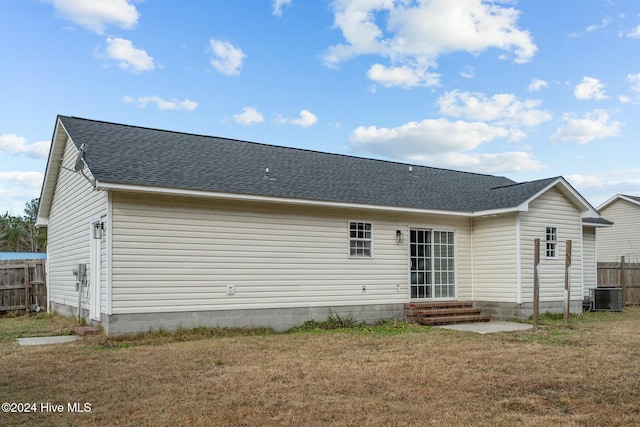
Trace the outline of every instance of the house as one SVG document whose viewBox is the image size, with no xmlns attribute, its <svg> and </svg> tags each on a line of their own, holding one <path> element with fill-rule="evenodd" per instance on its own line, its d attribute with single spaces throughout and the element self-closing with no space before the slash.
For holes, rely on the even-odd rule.
<svg viewBox="0 0 640 427">
<path fill-rule="evenodd" d="M 563 311 L 566 240 L 572 240 L 571 310 L 579 313 L 586 287 L 595 287 L 595 229 L 604 224 L 599 214 L 562 176 L 521 183 L 502 177 L 478 174 L 117 124 L 64 116 L 57 117 L 41 195 L 38 226 L 48 227 L 49 303 L 51 310 L 81 316 L 100 324 L 108 334 L 199 326 L 268 326 L 280 331 L 310 319 L 323 320 L 331 313 L 350 313 L 356 321 L 403 317 L 404 304 L 414 301 L 470 301 L 498 318 L 529 317 L 533 302 L 534 239 L 541 239 L 540 311 Z"/>
<path fill-rule="evenodd" d="M 640 197 L 627 195 L 618 194 L 605 202 L 598 208 L 607 219 L 613 221 L 614 225 L 598 232 L 597 249 L 597 260 L 601 262 L 620 262 L 622 256 L 625 257 L 626 262 L 640 263 Z"/>
</svg>

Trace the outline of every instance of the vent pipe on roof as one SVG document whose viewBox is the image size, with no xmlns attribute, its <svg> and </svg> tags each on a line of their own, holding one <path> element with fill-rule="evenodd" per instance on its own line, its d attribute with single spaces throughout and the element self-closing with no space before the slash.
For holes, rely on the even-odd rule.
<svg viewBox="0 0 640 427">
<path fill-rule="evenodd" d="M 271 177 L 269 167 L 265 167 L 265 172 L 263 178 L 263 180 L 270 181 L 276 181 L 276 179 Z"/>
</svg>

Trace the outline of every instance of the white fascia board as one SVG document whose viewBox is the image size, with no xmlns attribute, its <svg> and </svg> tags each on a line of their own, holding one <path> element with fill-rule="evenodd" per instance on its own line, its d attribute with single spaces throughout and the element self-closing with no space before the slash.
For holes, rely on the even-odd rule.
<svg viewBox="0 0 640 427">
<path fill-rule="evenodd" d="M 96 190 L 115 190 L 131 192 L 139 192 L 153 194 L 172 195 L 246 201 L 280 203 L 286 204 L 329 207 L 373 210 L 393 212 L 412 213 L 441 215 L 465 217 L 476 216 L 471 212 L 465 212 L 399 207 L 342 202 L 287 198 L 271 196 L 252 195 L 233 193 L 213 192 L 197 190 L 190 190 L 161 187 L 156 187 L 96 181 Z"/>
<path fill-rule="evenodd" d="M 494 209 L 481 211 L 476 211 L 472 213 L 472 217 L 482 217 L 499 215 L 508 213 L 521 212 L 525 212 L 529 210 L 528 203 L 524 203 L 515 207 Z"/>
<path fill-rule="evenodd" d="M 585 218 L 588 217 L 600 217 L 599 212 L 581 195 L 562 177 L 559 177 L 539 191 L 522 204 L 529 204 L 529 203 L 555 186 L 560 185 L 572 196 L 577 203 L 583 207 L 581 211 L 581 217 Z"/>
<path fill-rule="evenodd" d="M 35 226 L 40 227 L 47 227 L 51 205 L 60 169 L 60 160 L 64 154 L 64 147 L 66 142 L 69 137 L 67 132 L 59 118 L 57 118 L 52 138 L 51 146 L 49 152 L 44 178 L 41 190 L 39 208 L 37 214 Z"/>
<path fill-rule="evenodd" d="M 598 207 L 598 211 L 607 207 L 618 199 L 621 199 L 629 202 L 636 205 L 640 205 L 640 201 L 639 203 L 638 201 L 621 194 L 617 194 L 608 200 Z"/>
<path fill-rule="evenodd" d="M 614 225 L 612 224 L 605 224 L 597 223 L 583 222 L 582 225 L 583 227 L 602 228 L 611 227 Z"/>
<path fill-rule="evenodd" d="M 617 199 L 623 197 L 619 194 L 617 194 L 615 195 L 597 207 L 598 210 L 601 210 L 607 207 L 611 204 Z"/>
</svg>

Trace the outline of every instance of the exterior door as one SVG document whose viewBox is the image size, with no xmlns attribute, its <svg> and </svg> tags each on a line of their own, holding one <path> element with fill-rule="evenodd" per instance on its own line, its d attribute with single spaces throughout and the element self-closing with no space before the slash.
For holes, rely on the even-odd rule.
<svg viewBox="0 0 640 427">
<path fill-rule="evenodd" d="M 452 299 L 456 297 L 455 250 L 455 232 L 424 229 L 410 229 L 410 285 L 411 299 L 416 300 L 445 299 Z"/>
<path fill-rule="evenodd" d="M 101 300 L 101 281 L 102 273 L 101 269 L 102 251 L 102 222 L 94 222 L 92 225 L 90 263 L 89 290 L 89 315 L 92 320 L 100 321 L 101 316 L 100 312 Z"/>
</svg>

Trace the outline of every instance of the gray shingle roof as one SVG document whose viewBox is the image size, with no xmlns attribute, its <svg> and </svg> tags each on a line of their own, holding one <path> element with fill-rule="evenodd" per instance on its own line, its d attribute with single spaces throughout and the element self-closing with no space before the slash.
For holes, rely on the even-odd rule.
<svg viewBox="0 0 640 427">
<path fill-rule="evenodd" d="M 583 223 L 588 224 L 602 225 L 609 226 L 614 225 L 614 223 L 613 222 L 600 217 L 601 218 L 591 217 L 587 217 L 589 218 L 584 218 L 582 219 Z"/>
<path fill-rule="evenodd" d="M 621 196 L 623 196 L 640 203 L 640 196 L 623 195 Z"/>
<path fill-rule="evenodd" d="M 435 210 L 469 212 L 516 207 L 543 189 L 557 178 L 517 183 L 508 178 L 313 151 L 214 137 L 166 131 L 64 116 L 59 116 L 60 121 L 77 147 L 86 146 L 86 163 L 94 177 L 100 182 L 242 194 Z M 269 168 L 269 179 L 265 179 L 265 168 Z"/>
</svg>

